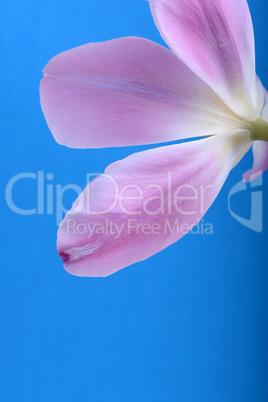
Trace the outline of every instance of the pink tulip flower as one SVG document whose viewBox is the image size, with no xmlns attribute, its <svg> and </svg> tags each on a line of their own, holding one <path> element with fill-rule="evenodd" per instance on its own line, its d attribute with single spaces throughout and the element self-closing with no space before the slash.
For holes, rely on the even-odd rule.
<svg viewBox="0 0 268 402">
<path fill-rule="evenodd" d="M 254 167 L 244 175 L 244 180 L 249 181 L 261 175 L 268 167 L 268 94 L 255 73 L 255 53 L 252 21 L 246 0 L 149 0 L 150 6 L 155 23 L 170 50 L 148 40 L 136 37 L 121 38 L 101 43 L 91 43 L 64 52 L 51 59 L 45 68 L 40 88 L 41 104 L 47 123 L 57 142 L 73 148 L 94 148 L 149 144 L 195 138 L 183 143 L 160 147 L 134 154 L 109 166 L 103 175 L 90 182 L 61 223 L 58 234 L 58 250 L 67 271 L 77 276 L 106 276 L 155 254 L 178 240 L 198 223 L 216 198 L 229 173 L 253 145 Z"/>
</svg>

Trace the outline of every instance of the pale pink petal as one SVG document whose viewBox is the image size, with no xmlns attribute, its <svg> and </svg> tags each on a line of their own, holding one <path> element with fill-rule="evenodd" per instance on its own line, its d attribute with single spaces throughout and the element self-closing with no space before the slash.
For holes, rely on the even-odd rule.
<svg viewBox="0 0 268 402">
<path fill-rule="evenodd" d="M 268 93 L 266 89 L 264 87 L 263 89 L 265 93 L 265 99 L 264 106 L 262 111 L 261 116 L 267 123 L 268 121 Z"/>
<path fill-rule="evenodd" d="M 59 229 L 58 236 L 58 251 L 64 262 L 64 267 L 69 273 L 80 276 L 106 276 L 136 262 L 146 259 L 178 240 L 197 224 L 215 199 L 230 171 L 250 147 L 248 132 L 241 130 L 191 142 L 158 148 L 134 154 L 109 166 L 104 175 L 100 176 L 89 184 L 73 205 L 72 210 L 68 212 Z"/>
<path fill-rule="evenodd" d="M 253 164 L 253 168 L 244 173 L 243 178 L 245 182 L 249 182 L 261 176 L 268 167 L 268 142 L 260 141 L 255 141 L 252 148 L 253 152 L 254 163 Z"/>
<path fill-rule="evenodd" d="M 49 127 L 58 143 L 76 148 L 122 146 L 155 143 L 191 137 L 215 134 L 235 128 L 243 128 L 245 123 L 227 107 L 217 95 L 198 77 L 190 70 L 169 50 L 148 40 L 130 37 L 113 40 L 101 43 L 88 44 L 62 53 L 53 58 L 46 66 L 40 88 L 41 105 Z"/>
<path fill-rule="evenodd" d="M 253 156 L 254 160 L 252 169 L 248 170 L 243 176 L 244 182 L 249 182 L 257 178 L 265 172 L 268 168 L 268 142 L 260 141 L 255 141 L 252 148 L 253 152 Z M 263 110 L 261 116 L 264 120 L 268 122 L 268 93 L 264 88 L 265 94 L 265 102 Z"/>
<path fill-rule="evenodd" d="M 176 53 L 179 58 L 215 90 L 218 95 L 240 116 L 251 120 L 259 114 L 263 101 L 256 87 L 255 56 L 254 36 L 251 18 L 246 0 L 150 0 L 150 5 L 155 22 L 162 36 L 171 49 Z"/>
</svg>

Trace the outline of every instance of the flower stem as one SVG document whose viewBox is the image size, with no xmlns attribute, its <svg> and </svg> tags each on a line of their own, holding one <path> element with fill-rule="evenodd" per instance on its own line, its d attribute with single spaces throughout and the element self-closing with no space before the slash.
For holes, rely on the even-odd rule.
<svg viewBox="0 0 268 402">
<path fill-rule="evenodd" d="M 254 141 L 259 140 L 268 142 L 268 123 L 265 121 L 260 117 L 258 117 L 251 123 L 250 128 L 251 139 Z"/>
</svg>

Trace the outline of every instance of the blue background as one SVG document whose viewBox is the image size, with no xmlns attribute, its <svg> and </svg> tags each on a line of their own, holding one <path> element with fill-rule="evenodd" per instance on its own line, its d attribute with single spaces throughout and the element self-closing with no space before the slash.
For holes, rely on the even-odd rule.
<svg viewBox="0 0 268 402">
<path fill-rule="evenodd" d="M 268 299 L 267 241 L 268 227 L 267 210 L 264 208 L 264 231 L 260 234 L 251 231 L 232 218 L 226 205 L 229 190 L 241 179 L 241 174 L 251 166 L 252 157 L 249 153 L 230 175 L 218 198 L 206 216 L 206 221 L 214 224 L 214 236 L 187 235 L 182 240 L 148 260 L 125 269 L 105 279 L 77 278 L 66 273 L 56 250 L 56 215 L 20 216 L 11 211 L 5 203 L 4 190 L 9 180 L 17 173 L 43 171 L 55 175 L 52 181 L 45 180 L 45 185 L 76 183 L 84 188 L 87 172 L 102 172 L 108 164 L 144 147 L 97 150 L 72 150 L 57 144 L 48 129 L 40 108 L 38 88 L 42 69 L 51 57 L 62 51 L 85 43 L 132 35 L 144 37 L 163 44 L 150 14 L 148 2 L 140 0 L 17 1 L 0 4 L 1 92 L 0 103 L 1 117 L 0 178 L 1 194 L 0 347 L 0 401 L 90 401 L 95 402 L 120 401 L 245 402 L 268 401 L 268 327 L 267 323 Z M 258 73 L 268 88 L 268 16 L 266 0 L 249 0 L 255 29 Z M 14 189 L 14 200 L 22 208 L 36 208 L 36 181 L 29 179 L 18 183 Z M 248 217 L 250 209 L 250 189 L 233 198 L 233 210 Z M 77 196 L 71 190 L 64 199 L 67 208 Z M 264 176 L 264 205 L 267 205 L 267 172 Z"/>
</svg>

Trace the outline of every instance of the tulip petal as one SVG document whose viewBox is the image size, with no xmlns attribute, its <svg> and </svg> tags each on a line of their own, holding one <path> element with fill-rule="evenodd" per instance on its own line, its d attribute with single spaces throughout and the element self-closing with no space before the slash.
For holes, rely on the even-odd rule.
<svg viewBox="0 0 268 402">
<path fill-rule="evenodd" d="M 209 86 L 198 77 L 169 50 L 146 39 L 129 37 L 81 46 L 62 53 L 51 59 L 44 70 L 44 77 L 41 82 L 40 89 L 41 105 L 49 127 L 58 143 L 77 148 L 92 148 L 148 144 L 199 136 L 211 135 L 234 129 L 244 128 L 245 122 L 231 111 Z"/>
<path fill-rule="evenodd" d="M 255 67 L 255 50 L 253 28 L 250 14 L 246 0 L 150 0 L 150 5 L 155 22 L 163 38 L 171 49 L 175 52 L 180 59 L 208 84 L 226 103 L 229 107 L 242 117 L 251 121 L 259 115 L 262 105 L 261 95 L 257 89 Z"/>
<path fill-rule="evenodd" d="M 268 122 L 268 93 L 266 89 L 264 88 L 263 88 L 265 95 L 265 100 L 263 109 L 261 115 L 263 119 L 267 122 Z"/>
<path fill-rule="evenodd" d="M 213 202 L 225 181 L 230 171 L 250 147 L 249 132 L 241 130 L 190 142 L 157 148 L 134 154 L 109 166 L 103 175 L 89 183 L 61 224 L 58 233 L 58 251 L 63 260 L 65 269 L 70 273 L 79 276 L 107 276 L 131 264 L 145 259 L 162 250 L 179 239 L 197 224 Z"/>
<path fill-rule="evenodd" d="M 248 170 L 243 176 L 244 181 L 247 182 L 253 181 L 263 174 L 268 168 L 268 142 L 260 141 L 255 141 L 252 148 L 254 161 L 252 169 Z M 268 122 L 268 93 L 264 88 L 265 94 L 265 102 L 263 110 L 261 115 L 264 120 Z"/>
<path fill-rule="evenodd" d="M 263 174 L 268 167 L 268 142 L 260 141 L 255 141 L 252 148 L 253 152 L 254 163 L 253 164 L 253 168 L 244 173 L 243 178 L 245 182 L 249 182 L 254 180 L 256 179 Z"/>
</svg>

